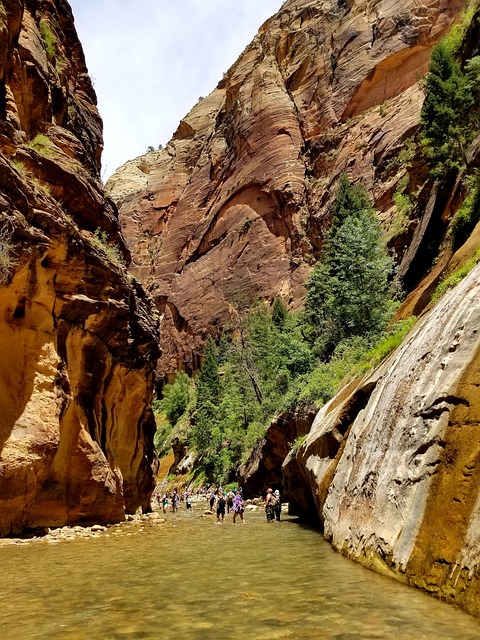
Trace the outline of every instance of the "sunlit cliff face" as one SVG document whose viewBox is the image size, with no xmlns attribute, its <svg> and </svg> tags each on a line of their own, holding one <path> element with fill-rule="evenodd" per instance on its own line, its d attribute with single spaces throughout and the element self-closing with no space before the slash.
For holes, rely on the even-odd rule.
<svg viewBox="0 0 480 640">
<path fill-rule="evenodd" d="M 1 271 L 0 308 L 0 536 L 31 527 L 79 522 L 104 522 L 123 518 L 126 509 L 147 508 L 153 481 L 153 419 L 150 409 L 154 366 L 158 351 L 157 325 L 151 303 L 137 283 L 127 274 L 122 261 L 130 259 L 120 234 L 115 206 L 105 197 L 98 176 L 102 142 L 101 121 L 68 3 L 0 2 L 0 106 L 3 116 L 0 126 L 0 246 L 4 260 Z"/>
<path fill-rule="evenodd" d="M 406 226 L 410 236 L 395 238 L 393 193 L 403 173 L 391 162 L 417 127 L 423 94 L 418 80 L 427 69 L 431 46 L 454 20 L 464 3 L 443 1 L 415 2 L 309 2 L 298 0 L 284 3 L 280 12 L 267 23 L 214 90 L 185 116 L 167 147 L 127 163 L 114 174 L 107 185 L 119 207 L 122 228 L 133 257 L 132 268 L 153 294 L 161 314 L 164 340 L 160 371 L 170 378 L 176 369 L 197 370 L 205 334 L 219 332 L 236 308 L 252 300 L 280 297 L 294 309 L 301 304 L 310 267 L 321 251 L 324 233 L 330 222 L 329 208 L 340 172 L 346 169 L 352 180 L 363 179 L 375 199 L 375 205 L 402 262 L 416 222 Z M 424 178 L 419 171 L 412 189 L 417 189 Z M 412 259 L 408 255 L 402 268 L 408 273 Z"/>
</svg>

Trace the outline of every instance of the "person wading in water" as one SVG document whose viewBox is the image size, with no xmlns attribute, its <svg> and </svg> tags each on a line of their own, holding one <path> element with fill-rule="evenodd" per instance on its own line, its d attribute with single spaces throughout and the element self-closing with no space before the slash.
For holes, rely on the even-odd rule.
<svg viewBox="0 0 480 640">
<path fill-rule="evenodd" d="M 227 495 L 227 513 L 228 515 L 233 508 L 234 499 L 235 495 L 233 491 L 231 490 L 230 490 Z"/>
<path fill-rule="evenodd" d="M 267 521 L 269 524 L 273 522 L 275 517 L 273 491 L 270 487 L 267 491 L 267 494 L 265 504 L 265 509 Z"/>
<path fill-rule="evenodd" d="M 273 493 L 274 500 L 277 503 L 273 505 L 274 507 L 275 518 L 279 523 L 280 519 L 282 505 L 281 504 L 281 499 L 279 490 L 275 490 L 274 495 Z"/>
<path fill-rule="evenodd" d="M 223 491 L 218 490 L 216 500 L 216 505 L 217 523 L 224 523 L 225 513 L 226 500 Z"/>
<path fill-rule="evenodd" d="M 243 497 L 241 493 L 240 488 L 236 494 L 234 499 L 233 506 L 233 523 L 235 523 L 238 515 L 239 515 L 242 523 L 245 523 L 243 514 L 244 512 L 244 506 Z"/>
</svg>

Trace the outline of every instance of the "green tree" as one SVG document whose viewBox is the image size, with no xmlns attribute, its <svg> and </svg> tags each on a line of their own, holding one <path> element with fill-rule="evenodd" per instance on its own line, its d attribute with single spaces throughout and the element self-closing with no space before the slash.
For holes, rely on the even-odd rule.
<svg viewBox="0 0 480 640">
<path fill-rule="evenodd" d="M 298 324 L 288 313 L 284 307 L 277 306 L 278 316 L 263 303 L 259 303 L 250 308 L 244 305 L 238 307 L 235 317 L 228 329 L 228 336 L 220 339 L 221 350 L 220 405 L 214 417 L 209 417 L 208 429 L 204 429 L 209 440 L 199 464 L 206 475 L 214 481 L 223 483 L 234 477 L 235 470 L 265 431 L 272 418 L 282 406 L 282 399 L 298 376 L 314 368 L 314 360 L 310 350 L 303 338 Z M 202 427 L 201 399 L 199 394 L 196 429 Z M 281 330 L 277 325 L 274 318 L 282 324 Z"/>
<path fill-rule="evenodd" d="M 463 65 L 461 59 L 461 48 L 464 35 L 475 13 L 474 8 L 465 13 L 461 21 L 432 49 L 430 68 L 424 84 L 425 100 L 422 108 L 420 140 L 428 163 L 435 178 L 444 178 L 450 174 L 455 175 L 461 167 L 468 165 L 466 149 L 478 132 L 479 101 L 480 57 L 474 57 Z"/>
<path fill-rule="evenodd" d="M 196 382 L 196 401 L 195 420 L 192 432 L 192 438 L 195 449 L 201 455 L 207 456 L 213 453 L 218 446 L 220 437 L 218 432 L 219 418 L 219 408 L 221 397 L 220 381 L 216 349 L 213 339 L 209 336 L 204 348 L 201 370 Z"/>
<path fill-rule="evenodd" d="M 187 408 L 191 398 L 191 380 L 185 372 L 178 371 L 175 375 L 174 382 L 166 385 L 163 391 L 162 398 L 158 404 L 158 408 L 164 413 L 172 426 L 176 424 Z"/>
<path fill-rule="evenodd" d="M 391 316 L 393 291 L 388 281 L 394 264 L 387 253 L 380 226 L 372 206 L 366 197 L 363 185 L 352 185 L 346 176 L 342 176 L 339 189 L 340 203 L 334 202 L 334 223 L 327 237 L 324 254 L 321 261 L 317 263 L 307 283 L 307 295 L 304 313 L 306 337 L 314 347 L 316 354 L 321 357 L 328 357 L 339 342 L 352 336 L 366 336 L 381 333 Z"/>
<path fill-rule="evenodd" d="M 454 218 L 452 222 L 451 229 L 452 246 L 454 250 L 458 249 L 469 237 L 480 219 L 480 173 L 476 172 L 466 180 L 468 190 L 468 194 Z"/>
<path fill-rule="evenodd" d="M 371 209 L 371 203 L 365 186 L 361 183 L 352 185 L 346 173 L 342 172 L 339 179 L 339 183 L 335 199 L 332 206 L 333 216 L 329 236 L 333 236 L 346 219 L 351 217 L 362 211 Z"/>
<path fill-rule="evenodd" d="M 288 314 L 287 309 L 280 298 L 277 297 L 274 302 L 272 313 L 272 322 L 280 331 L 283 327 Z"/>
</svg>

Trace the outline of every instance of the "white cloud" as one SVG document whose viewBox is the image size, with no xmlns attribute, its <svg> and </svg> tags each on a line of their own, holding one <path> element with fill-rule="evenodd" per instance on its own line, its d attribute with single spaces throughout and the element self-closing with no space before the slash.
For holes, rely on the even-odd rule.
<svg viewBox="0 0 480 640">
<path fill-rule="evenodd" d="M 102 175 L 106 178 L 122 163 L 145 152 L 149 144 L 155 147 L 168 141 L 182 118 L 200 97 L 211 92 L 226 71 L 253 37 L 263 22 L 280 8 L 283 0 L 134 0 L 70 0 L 79 36 L 83 46 L 90 74 L 93 78 L 99 101 L 99 109 L 103 119 L 105 144 Z"/>
</svg>

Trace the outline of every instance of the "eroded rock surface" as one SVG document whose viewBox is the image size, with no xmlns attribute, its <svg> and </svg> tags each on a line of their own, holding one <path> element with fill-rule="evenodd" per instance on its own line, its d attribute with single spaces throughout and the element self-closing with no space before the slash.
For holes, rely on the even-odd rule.
<svg viewBox="0 0 480 640">
<path fill-rule="evenodd" d="M 419 79 L 427 69 L 431 46 L 451 24 L 464 4 L 458 0 L 429 0 L 425 2 L 381 0 L 353 2 L 290 0 L 264 26 L 211 94 L 197 104 L 181 122 L 167 148 L 130 161 L 113 175 L 107 186 L 119 206 L 121 222 L 137 274 L 154 295 L 161 314 L 165 340 L 161 368 L 167 375 L 180 368 L 195 372 L 206 332 L 217 333 L 228 321 L 236 305 L 259 298 L 270 301 L 278 295 L 293 309 L 302 303 L 305 282 L 330 222 L 330 206 L 340 172 L 345 169 L 353 180 L 363 179 L 371 192 L 400 262 L 419 220 L 408 222 L 400 230 L 392 197 L 404 172 L 394 160 L 418 125 L 423 96 Z M 424 171 L 416 165 L 411 176 L 411 189 L 419 193 L 425 180 Z M 407 277 L 413 264 L 416 279 L 421 273 L 410 254 L 401 268 Z"/>
<path fill-rule="evenodd" d="M 292 498 L 292 510 L 301 514 L 316 512 L 322 521 L 326 537 L 342 553 L 369 566 L 421 587 L 437 596 L 457 603 L 476 614 L 480 613 L 478 560 L 480 556 L 479 486 L 480 374 L 480 265 L 421 320 L 401 347 L 373 374 L 330 401 L 317 415 L 309 435 L 297 454 L 289 457 L 285 463 L 286 491 Z"/>
<path fill-rule="evenodd" d="M 105 195 L 99 179 L 102 125 L 69 5 L 65 1 L 0 0 L 0 228 L 0 354 L 0 535 L 17 533 L 28 527 L 119 521 L 139 507 L 147 508 L 154 483 L 153 418 L 150 407 L 159 339 L 157 321 L 149 298 L 134 278 L 128 276 L 122 260 L 130 260 L 119 227 L 116 207 Z"/>
</svg>

